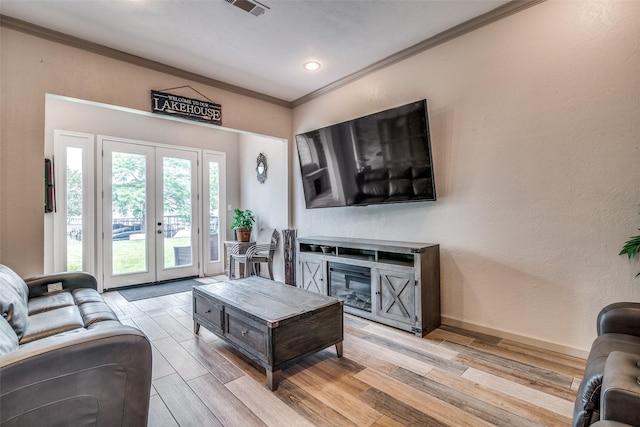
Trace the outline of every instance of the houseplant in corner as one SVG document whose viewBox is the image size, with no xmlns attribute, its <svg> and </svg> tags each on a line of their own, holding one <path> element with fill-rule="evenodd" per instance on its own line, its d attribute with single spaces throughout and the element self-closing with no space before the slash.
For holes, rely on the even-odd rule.
<svg viewBox="0 0 640 427">
<path fill-rule="evenodd" d="M 630 238 L 625 244 L 619 255 L 626 254 L 629 259 L 638 258 L 640 250 L 640 236 L 635 236 Z M 640 276 L 639 272 L 636 277 Z"/>
<path fill-rule="evenodd" d="M 249 242 L 253 225 L 255 221 L 255 217 L 251 210 L 241 210 L 235 207 L 234 212 L 234 217 L 233 222 L 231 226 L 232 229 L 236 230 L 237 239 L 241 242 Z"/>
</svg>

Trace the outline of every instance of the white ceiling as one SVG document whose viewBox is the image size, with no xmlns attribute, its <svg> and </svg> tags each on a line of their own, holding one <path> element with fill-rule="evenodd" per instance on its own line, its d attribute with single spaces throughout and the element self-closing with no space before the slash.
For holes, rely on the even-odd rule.
<svg viewBox="0 0 640 427">
<path fill-rule="evenodd" d="M 223 0 L 0 0 L 1 14 L 203 76 L 289 102 L 310 94 L 455 26 L 510 2 L 506 0 L 261 0 L 269 9 L 260 16 L 255 16 Z M 310 72 L 303 69 L 303 63 L 313 58 L 323 64 L 319 71 Z"/>
</svg>

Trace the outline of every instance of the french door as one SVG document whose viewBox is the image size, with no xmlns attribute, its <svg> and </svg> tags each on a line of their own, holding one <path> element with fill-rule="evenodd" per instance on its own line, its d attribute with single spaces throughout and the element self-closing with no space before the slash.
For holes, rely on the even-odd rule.
<svg viewBox="0 0 640 427">
<path fill-rule="evenodd" d="M 103 287 L 107 289 L 134 284 L 147 283 L 197 275 L 200 249 L 198 206 L 198 166 L 199 150 L 170 148 L 106 137 L 99 137 L 102 147 L 102 207 L 99 211 L 102 234 L 101 250 L 102 254 Z"/>
</svg>

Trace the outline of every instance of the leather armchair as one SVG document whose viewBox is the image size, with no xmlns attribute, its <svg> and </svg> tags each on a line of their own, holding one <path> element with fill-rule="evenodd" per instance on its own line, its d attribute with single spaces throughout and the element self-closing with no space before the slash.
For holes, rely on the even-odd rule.
<svg viewBox="0 0 640 427">
<path fill-rule="evenodd" d="M 597 326 L 598 336 L 593 343 L 588 358 L 584 376 L 578 391 L 574 408 L 573 427 L 589 426 L 599 420 L 624 423 L 634 425 L 640 425 L 640 389 L 638 382 L 640 357 L 640 303 L 622 302 L 609 305 L 602 309 L 597 318 Z"/>
</svg>

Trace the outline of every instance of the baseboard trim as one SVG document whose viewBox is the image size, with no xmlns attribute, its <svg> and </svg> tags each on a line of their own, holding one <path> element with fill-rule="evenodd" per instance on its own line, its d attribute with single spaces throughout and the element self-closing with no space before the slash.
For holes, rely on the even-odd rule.
<svg viewBox="0 0 640 427">
<path fill-rule="evenodd" d="M 451 317 L 442 315 L 441 318 L 443 324 L 475 332 L 491 335 L 500 338 L 511 340 L 522 344 L 529 345 L 575 357 L 586 359 L 589 352 L 584 350 L 555 343 L 512 333 L 497 329 L 491 328 Z"/>
</svg>

